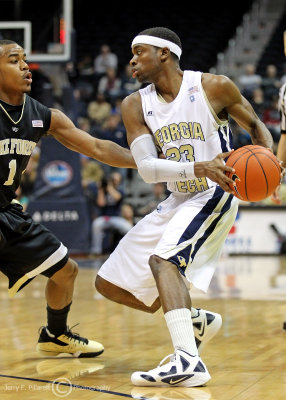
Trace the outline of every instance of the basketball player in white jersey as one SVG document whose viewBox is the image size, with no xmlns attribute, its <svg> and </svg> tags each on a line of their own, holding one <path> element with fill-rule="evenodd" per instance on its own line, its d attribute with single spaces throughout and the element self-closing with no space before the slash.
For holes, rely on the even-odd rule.
<svg viewBox="0 0 286 400">
<path fill-rule="evenodd" d="M 257 116 L 250 105 L 241 95 L 234 83 L 226 77 L 191 71 L 181 71 L 179 64 L 182 48 L 179 37 L 167 28 L 150 28 L 135 37 L 132 43 L 133 57 L 130 62 L 133 69 L 133 76 L 143 83 L 148 82 L 152 84 L 125 98 L 121 107 L 128 137 L 128 141 L 140 175 L 147 183 L 166 182 L 172 194 L 157 207 L 155 211 L 145 217 L 130 230 L 100 269 L 96 281 L 96 286 L 100 293 L 112 300 L 148 312 L 154 312 L 162 305 L 163 310 L 174 348 L 174 352 L 167 363 L 165 358 L 158 367 L 147 372 L 133 372 L 131 379 L 133 384 L 139 386 L 201 386 L 211 379 L 207 369 L 199 355 L 203 346 L 219 329 L 221 322 L 219 314 L 192 308 L 189 290 L 186 282 L 205 292 L 208 288 L 225 239 L 234 222 L 237 212 L 237 201 L 228 185 L 232 182 L 224 173 L 233 170 L 225 165 L 224 159 L 230 154 L 232 146 L 228 115 L 232 116 L 240 125 L 250 133 L 254 144 L 272 148 L 271 134 Z M 158 158 L 156 147 L 163 153 L 166 159 Z"/>
</svg>

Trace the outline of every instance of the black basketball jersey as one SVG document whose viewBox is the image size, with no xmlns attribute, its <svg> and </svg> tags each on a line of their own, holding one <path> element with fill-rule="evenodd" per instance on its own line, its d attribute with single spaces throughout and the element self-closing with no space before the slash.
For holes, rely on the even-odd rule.
<svg viewBox="0 0 286 400">
<path fill-rule="evenodd" d="M 19 186 L 22 174 L 26 167 L 32 152 L 41 138 L 50 128 L 51 116 L 51 110 L 48 108 L 26 94 L 23 106 L 12 106 L 0 101 L 0 207 L 4 207 L 8 205 L 12 199 L 16 197 L 15 191 Z"/>
</svg>

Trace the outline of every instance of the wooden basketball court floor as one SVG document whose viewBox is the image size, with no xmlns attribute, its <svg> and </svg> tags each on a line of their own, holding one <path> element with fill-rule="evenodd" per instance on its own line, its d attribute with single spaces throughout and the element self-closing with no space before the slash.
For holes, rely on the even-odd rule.
<svg viewBox="0 0 286 400">
<path fill-rule="evenodd" d="M 39 328 L 46 322 L 46 305 L 44 297 L 45 277 L 38 277 L 13 299 L 8 299 L 6 278 L 1 275 L 0 286 L 1 325 L 0 368 L 0 399 L 26 400 L 39 399 L 98 399 L 102 400 L 132 398 L 138 399 L 245 400 L 286 400 L 286 332 L 281 328 L 286 317 L 286 259 L 279 256 L 253 257 L 223 257 L 207 295 L 193 290 L 193 305 L 221 313 L 223 317 L 223 326 L 219 333 L 206 347 L 202 356 L 212 377 L 205 387 L 193 388 L 158 388 L 134 387 L 129 380 L 132 371 L 154 369 L 161 359 L 172 352 L 172 346 L 161 310 L 152 316 L 111 302 L 99 295 L 94 288 L 94 279 L 100 265 L 98 260 L 79 260 L 80 270 L 76 283 L 74 299 L 69 318 L 69 326 L 79 323 L 73 330 L 88 338 L 98 340 L 104 344 L 105 352 L 95 359 L 53 358 L 41 358 L 35 350 Z"/>
</svg>

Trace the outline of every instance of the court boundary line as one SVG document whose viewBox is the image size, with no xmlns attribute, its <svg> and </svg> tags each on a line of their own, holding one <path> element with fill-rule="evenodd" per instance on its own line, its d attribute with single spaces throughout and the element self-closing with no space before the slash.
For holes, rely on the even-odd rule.
<svg viewBox="0 0 286 400">
<path fill-rule="evenodd" d="M 56 381 L 56 379 L 53 381 L 43 379 L 35 378 L 31 378 L 18 376 L 10 375 L 0 374 L 0 378 L 6 378 L 22 380 L 30 381 L 35 382 L 39 382 L 52 384 L 70 387 L 79 389 L 84 390 L 88 390 L 103 393 L 110 394 L 118 396 L 132 398 L 130 399 L 148 400 L 148 398 L 144 397 L 134 397 L 131 395 L 119 392 L 111 391 L 103 389 L 99 389 L 95 387 L 88 386 L 62 382 Z"/>
</svg>

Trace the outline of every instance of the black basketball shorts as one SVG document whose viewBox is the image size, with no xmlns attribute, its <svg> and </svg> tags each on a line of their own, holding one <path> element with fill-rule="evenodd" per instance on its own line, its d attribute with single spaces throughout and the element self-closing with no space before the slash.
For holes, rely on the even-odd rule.
<svg viewBox="0 0 286 400">
<path fill-rule="evenodd" d="M 9 278 L 9 294 L 11 298 L 27 284 L 39 274 L 50 277 L 64 266 L 68 259 L 67 248 L 46 228 L 42 225 L 35 222 L 28 213 L 24 212 L 20 204 L 14 203 L 4 208 L 0 209 L 0 270 Z"/>
</svg>

